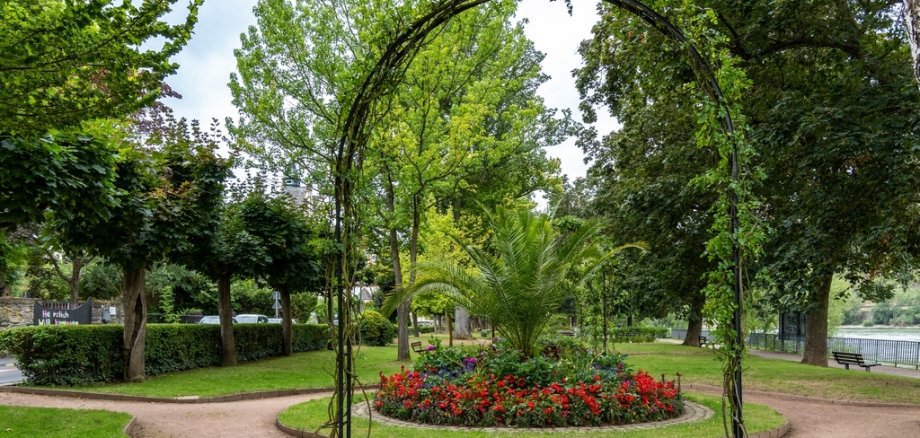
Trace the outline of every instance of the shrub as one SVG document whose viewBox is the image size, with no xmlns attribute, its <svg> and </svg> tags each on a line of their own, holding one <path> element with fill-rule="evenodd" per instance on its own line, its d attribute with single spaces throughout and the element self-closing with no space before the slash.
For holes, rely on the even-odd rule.
<svg viewBox="0 0 920 438">
<path fill-rule="evenodd" d="M 668 329 L 663 327 L 632 326 L 634 327 L 621 327 L 612 329 L 611 336 L 614 342 L 652 342 L 657 338 L 664 338 L 668 336 Z"/>
<path fill-rule="evenodd" d="M 5 349 L 17 356 L 17 364 L 31 385 L 74 385 L 121 380 L 123 366 L 122 349 L 123 328 L 117 325 L 53 325 L 16 328 L 0 332 L 0 350 Z M 216 325 L 176 324 L 148 324 L 145 349 L 145 369 L 147 376 L 220 364 L 220 327 Z M 240 361 L 263 359 L 281 354 L 281 326 L 276 324 L 241 324 L 234 326 L 237 354 Z M 318 350 L 326 345 L 328 327 L 319 325 L 297 324 L 293 326 L 293 346 L 295 352 Z"/>
<path fill-rule="evenodd" d="M 435 330 L 433 326 L 419 326 L 418 329 L 420 334 L 427 334 L 434 333 Z"/>
<path fill-rule="evenodd" d="M 362 343 L 373 346 L 384 346 L 390 343 L 397 335 L 397 327 L 389 321 L 381 314 L 375 311 L 370 310 L 364 312 L 359 319 L 360 338 Z"/>
</svg>

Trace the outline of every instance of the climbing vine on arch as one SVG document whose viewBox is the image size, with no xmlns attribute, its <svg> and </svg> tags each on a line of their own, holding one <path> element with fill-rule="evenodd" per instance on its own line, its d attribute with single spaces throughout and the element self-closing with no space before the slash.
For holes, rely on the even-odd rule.
<svg viewBox="0 0 920 438">
<path fill-rule="evenodd" d="M 751 193 L 756 180 L 746 165 L 753 153 L 744 138 L 744 121 L 737 102 L 748 81 L 726 51 L 719 49 L 720 36 L 705 24 L 715 19 L 714 15 L 686 0 L 679 2 L 656 1 L 649 6 L 634 0 L 605 0 L 610 4 L 634 15 L 679 45 L 696 73 L 701 91 L 697 143 L 719 153 L 716 166 L 696 179 L 696 183 L 719 192 L 719 200 L 712 208 L 716 216 L 712 237 L 707 246 L 707 254 L 718 262 L 718 269 L 710 273 L 707 291 L 710 318 L 718 327 L 718 337 L 725 346 L 723 350 L 726 398 L 737 436 L 744 434 L 740 405 L 740 390 L 733 383 L 740 370 L 740 359 L 744 346 L 737 334 L 736 291 L 744 261 L 756 255 L 761 238 L 753 220 L 757 204 Z M 448 0 L 433 4 L 417 18 L 404 23 L 394 22 L 394 37 L 380 50 L 381 56 L 369 70 L 343 115 L 344 122 L 334 155 L 336 239 L 344 250 L 337 266 L 340 332 L 337 344 L 337 384 L 332 409 L 335 419 L 333 436 L 350 435 L 350 410 L 353 378 L 350 337 L 344 335 L 350 331 L 348 296 L 352 244 L 356 241 L 356 211 L 353 194 L 360 181 L 363 148 L 369 136 L 368 123 L 388 95 L 400 84 L 406 67 L 436 29 L 456 15 L 487 2 L 489 0 Z M 679 26 L 654 11 L 667 9 Z M 571 0 L 566 0 L 567 7 L 572 8 Z"/>
</svg>

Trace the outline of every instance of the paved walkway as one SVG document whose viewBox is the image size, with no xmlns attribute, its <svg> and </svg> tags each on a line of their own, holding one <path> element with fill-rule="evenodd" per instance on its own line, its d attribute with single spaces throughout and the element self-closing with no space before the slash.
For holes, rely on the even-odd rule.
<svg viewBox="0 0 920 438">
<path fill-rule="evenodd" d="M 916 378 L 920 378 L 920 369 L 895 367 L 884 365 L 879 365 L 871 368 L 871 373 L 878 373 L 902 376 Z M 802 359 L 802 355 L 793 353 L 786 353 L 749 349 L 750 354 L 764 358 L 800 362 Z M 828 366 L 843 369 L 844 367 L 832 359 L 828 359 Z M 855 366 L 851 366 L 850 370 L 853 371 L 865 372 L 863 368 Z"/>
</svg>

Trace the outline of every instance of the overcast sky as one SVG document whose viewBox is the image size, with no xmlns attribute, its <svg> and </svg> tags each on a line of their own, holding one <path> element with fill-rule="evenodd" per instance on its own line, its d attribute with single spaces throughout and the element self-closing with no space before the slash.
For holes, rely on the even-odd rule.
<svg viewBox="0 0 920 438">
<path fill-rule="evenodd" d="M 227 85 L 230 73 L 235 71 L 234 49 L 240 46 L 239 35 L 256 22 L 251 10 L 256 0 L 211 0 L 205 2 L 199 13 L 199 19 L 194 36 L 187 46 L 175 59 L 180 65 L 178 73 L 166 80 L 184 99 L 169 102 L 179 115 L 204 121 L 214 117 L 222 121 L 227 116 L 233 117 L 237 114 Z M 538 90 L 549 106 L 556 108 L 570 108 L 579 120 L 578 95 L 570 71 L 580 65 L 580 56 L 576 53 L 579 42 L 589 37 L 592 24 L 597 20 L 596 4 L 588 1 L 577 2 L 572 16 L 568 16 L 564 1 L 524 0 L 519 4 L 518 18 L 526 18 L 530 21 L 526 28 L 527 35 L 546 56 L 542 64 L 544 72 L 552 78 Z M 576 147 L 572 138 L 561 145 L 548 148 L 548 154 L 561 160 L 562 170 L 571 180 L 585 175 L 586 167 L 581 150 Z M 612 119 L 600 116 L 599 132 L 609 132 L 613 126 Z"/>
</svg>

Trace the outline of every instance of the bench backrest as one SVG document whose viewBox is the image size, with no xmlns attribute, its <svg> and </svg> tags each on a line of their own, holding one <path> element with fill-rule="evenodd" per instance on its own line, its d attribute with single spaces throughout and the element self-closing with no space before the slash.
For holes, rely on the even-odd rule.
<svg viewBox="0 0 920 438">
<path fill-rule="evenodd" d="M 832 352 L 834 359 L 840 362 L 845 362 L 856 363 L 860 364 L 864 362 L 864 359 L 861 353 L 840 352 Z"/>
</svg>

